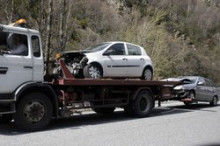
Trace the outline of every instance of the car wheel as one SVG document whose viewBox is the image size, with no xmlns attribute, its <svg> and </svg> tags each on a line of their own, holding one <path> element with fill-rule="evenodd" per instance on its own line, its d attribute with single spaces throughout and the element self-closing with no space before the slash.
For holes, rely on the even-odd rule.
<svg viewBox="0 0 220 146">
<path fill-rule="evenodd" d="M 102 76 L 102 72 L 101 68 L 96 65 L 92 64 L 87 65 L 83 70 L 83 73 L 85 78 L 92 78 L 96 79 L 97 78 L 101 78 Z"/>
<path fill-rule="evenodd" d="M 52 115 L 52 104 L 48 97 L 43 94 L 39 93 L 32 93 L 25 96 L 18 101 L 17 106 L 17 111 L 14 115 L 14 117 L 15 123 L 17 127 L 26 131 L 33 131 L 40 130 L 47 126 L 49 123 L 51 119 Z"/>
<path fill-rule="evenodd" d="M 195 98 L 195 93 L 192 91 L 190 91 L 189 96 L 193 101 Z"/>
<path fill-rule="evenodd" d="M 143 72 L 142 79 L 150 81 L 151 79 L 152 81 L 153 75 L 152 69 L 148 68 L 145 68 Z"/>
<path fill-rule="evenodd" d="M 217 97 L 216 96 L 212 98 L 214 99 L 210 102 L 211 107 L 212 106 L 216 106 L 218 101 Z"/>
</svg>

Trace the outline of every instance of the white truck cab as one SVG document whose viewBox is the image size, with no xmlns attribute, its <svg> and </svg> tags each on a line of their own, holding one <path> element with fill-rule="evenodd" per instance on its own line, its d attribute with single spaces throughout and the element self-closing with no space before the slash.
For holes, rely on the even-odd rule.
<svg viewBox="0 0 220 146">
<path fill-rule="evenodd" d="M 42 82 L 43 80 L 43 71 L 44 67 L 42 50 L 41 41 L 40 35 L 38 31 L 25 28 L 6 25 L 0 25 L 0 52 L 1 50 L 0 57 L 0 97 L 6 94 L 10 94 L 14 92 L 20 86 L 29 82 Z M 20 37 L 21 43 L 26 46 L 27 52 L 26 54 L 13 54 L 7 53 L 5 52 L 10 52 L 15 46 L 13 45 L 15 40 L 14 40 L 16 36 Z"/>
</svg>

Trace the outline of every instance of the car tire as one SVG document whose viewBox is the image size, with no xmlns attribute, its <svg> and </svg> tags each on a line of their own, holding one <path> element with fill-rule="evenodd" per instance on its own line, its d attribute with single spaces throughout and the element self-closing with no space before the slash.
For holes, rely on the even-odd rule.
<svg viewBox="0 0 220 146">
<path fill-rule="evenodd" d="M 192 100 L 190 103 L 190 101 L 186 101 L 183 103 L 187 106 L 190 106 L 193 102 L 195 99 L 195 95 L 194 91 L 190 91 L 189 94 L 189 98 L 193 99 Z"/>
<path fill-rule="evenodd" d="M 149 115 L 154 106 L 153 97 L 150 93 L 149 91 L 143 90 L 139 92 L 134 102 L 133 103 L 134 116 L 141 117 L 139 118 L 145 117 Z"/>
<path fill-rule="evenodd" d="M 41 93 L 39 93 L 35 92 L 37 93 L 32 93 L 25 96 L 18 101 L 17 106 L 17 111 L 14 115 L 14 117 L 15 123 L 18 128 L 23 130 L 26 131 L 35 131 L 40 130 L 47 126 L 51 120 L 52 114 L 52 104 L 48 97 L 45 95 Z"/>
<path fill-rule="evenodd" d="M 215 95 L 210 103 L 211 106 L 217 106 L 218 99 Z"/>
<path fill-rule="evenodd" d="M 85 66 L 83 70 L 83 74 L 85 78 L 94 78 L 95 79 L 100 78 L 104 75 L 102 75 L 102 71 L 100 67 L 98 65 L 90 64 L 86 66 Z"/>
<path fill-rule="evenodd" d="M 115 109 L 115 107 L 111 107 L 107 108 L 105 107 L 101 107 L 103 108 L 92 108 L 94 112 L 96 112 L 98 114 L 105 115 L 109 115 L 113 113 Z"/>
<path fill-rule="evenodd" d="M 152 80 L 153 76 L 153 73 L 151 68 L 147 67 L 146 67 L 143 72 L 142 77 L 143 80 L 148 80 L 148 81 Z"/>
<path fill-rule="evenodd" d="M 195 100 L 195 95 L 194 91 L 190 91 L 189 96 L 192 100 Z"/>
</svg>

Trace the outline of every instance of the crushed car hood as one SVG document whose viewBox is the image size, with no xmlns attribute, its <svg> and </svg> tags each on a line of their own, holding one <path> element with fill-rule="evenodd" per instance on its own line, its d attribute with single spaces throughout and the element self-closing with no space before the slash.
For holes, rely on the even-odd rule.
<svg viewBox="0 0 220 146">
<path fill-rule="evenodd" d="M 185 90 L 190 90 L 195 88 L 196 86 L 196 84 L 189 79 L 185 78 L 168 78 L 166 79 L 161 80 L 164 81 L 178 81 L 181 83 L 177 86 L 182 85 L 183 86 Z"/>
</svg>

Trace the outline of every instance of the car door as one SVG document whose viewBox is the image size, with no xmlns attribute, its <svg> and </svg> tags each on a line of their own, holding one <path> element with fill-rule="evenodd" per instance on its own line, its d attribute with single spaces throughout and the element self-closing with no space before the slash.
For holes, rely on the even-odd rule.
<svg viewBox="0 0 220 146">
<path fill-rule="evenodd" d="M 141 51 L 140 47 L 139 47 L 135 45 L 130 44 L 126 44 L 127 51 L 128 53 L 127 57 L 128 61 L 127 59 L 128 65 L 128 75 L 132 77 L 137 77 L 142 75 L 142 72 L 145 64 L 145 60 L 141 53 Z"/>
<path fill-rule="evenodd" d="M 200 101 L 204 101 L 206 96 L 206 84 L 204 79 L 200 77 L 199 77 L 197 82 L 196 97 L 195 96 L 196 100 Z"/>
<path fill-rule="evenodd" d="M 9 39 L 13 39 L 13 35 L 19 35 L 22 39 L 23 42 L 22 43 L 27 46 L 28 52 L 28 54 L 26 55 L 19 55 L 5 54 L 1 54 L 0 57 L 0 93 L 11 93 L 18 87 L 22 84 L 29 81 L 32 81 L 32 73 L 33 73 L 32 61 L 30 53 L 30 47 L 28 41 L 28 37 L 26 34 L 16 33 L 8 31 L 4 31 L 0 32 L 0 46 L 3 46 L 7 48 L 9 46 L 8 42 L 12 42 L 7 40 Z M 7 37 L 11 36 L 10 37 L 10 38 Z"/>
<path fill-rule="evenodd" d="M 206 85 L 205 93 L 206 97 L 205 95 L 204 100 L 209 102 L 212 101 L 212 100 L 214 96 L 214 89 L 211 81 L 207 79 L 205 79 Z"/>
<path fill-rule="evenodd" d="M 126 55 L 126 51 L 125 48 L 124 43 L 116 43 L 109 47 L 103 54 L 104 66 L 103 68 L 105 68 L 104 72 L 105 76 L 120 77 L 128 76 L 127 70 L 128 68 L 128 60 Z"/>
</svg>

